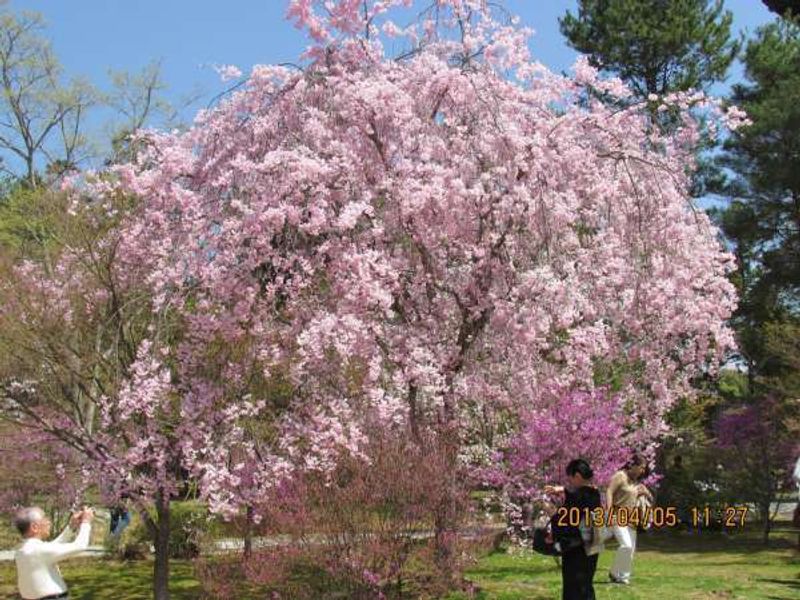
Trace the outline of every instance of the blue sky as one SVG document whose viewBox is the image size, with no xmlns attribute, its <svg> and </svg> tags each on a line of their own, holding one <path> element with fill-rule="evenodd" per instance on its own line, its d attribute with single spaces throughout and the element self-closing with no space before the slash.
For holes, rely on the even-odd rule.
<svg viewBox="0 0 800 600">
<path fill-rule="evenodd" d="M 169 97 L 176 99 L 198 87 L 205 92 L 206 101 L 222 88 L 218 78 L 209 65 L 216 63 L 238 65 L 246 73 L 253 64 L 294 60 L 307 44 L 303 34 L 284 20 L 286 0 L 11 0 L 10 5 L 15 10 L 34 10 L 43 14 L 48 24 L 46 32 L 63 64 L 68 75 L 84 75 L 101 88 L 107 84 L 108 68 L 138 70 L 154 59 L 162 59 L 164 77 L 169 87 Z M 506 0 L 506 6 L 537 32 L 531 42 L 532 51 L 537 58 L 554 70 L 568 69 L 575 57 L 575 52 L 566 46 L 558 29 L 557 18 L 577 4 L 571 0 Z M 759 0 L 726 0 L 726 6 L 734 12 L 736 29 L 751 30 L 772 18 Z M 741 69 L 734 69 L 731 80 L 740 77 Z"/>
<path fill-rule="evenodd" d="M 137 72 L 156 59 L 161 62 L 163 80 L 169 86 L 162 96 L 174 105 L 182 106 L 186 98 L 192 96 L 196 100 L 179 112 L 179 122 L 190 124 L 196 111 L 231 84 L 222 84 L 212 65 L 234 64 L 247 74 L 253 65 L 295 61 L 309 43 L 303 32 L 296 29 L 284 18 L 288 0 L 8 0 L 13 11 L 29 10 L 41 13 L 46 23 L 44 34 L 51 42 L 68 78 L 83 76 L 101 90 L 109 88 L 109 69 Z M 504 0 L 509 13 L 520 15 L 522 23 L 533 28 L 536 33 L 529 42 L 534 57 L 555 71 L 568 71 L 577 56 L 565 43 L 558 26 L 558 18 L 576 7 L 576 0 Z M 751 31 L 773 18 L 760 0 L 726 0 L 725 4 L 734 14 L 734 29 Z M 108 109 L 94 109 L 83 128 L 95 144 L 95 158 L 84 166 L 96 165 L 107 152 L 108 126 L 120 119 Z M 735 65 L 726 84 L 717 84 L 711 92 L 724 95 L 729 84 L 741 78 L 741 65 Z M 163 122 L 154 121 L 150 125 L 163 126 Z M 14 156 L 6 157 L 13 164 Z"/>
</svg>

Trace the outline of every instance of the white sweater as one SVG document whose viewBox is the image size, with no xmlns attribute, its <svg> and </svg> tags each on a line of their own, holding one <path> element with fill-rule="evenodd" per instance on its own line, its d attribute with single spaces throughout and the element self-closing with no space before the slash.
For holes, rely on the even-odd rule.
<svg viewBox="0 0 800 600">
<path fill-rule="evenodd" d="M 18 587 L 20 595 L 27 600 L 33 600 L 51 595 L 57 595 L 67 591 L 67 587 L 57 566 L 57 562 L 80 553 L 88 548 L 91 528 L 90 523 L 82 523 L 75 540 L 67 544 L 66 539 L 69 533 L 69 528 L 65 529 L 59 536 L 52 541 L 48 542 L 35 538 L 29 538 L 17 549 L 15 556 L 18 578 Z"/>
</svg>

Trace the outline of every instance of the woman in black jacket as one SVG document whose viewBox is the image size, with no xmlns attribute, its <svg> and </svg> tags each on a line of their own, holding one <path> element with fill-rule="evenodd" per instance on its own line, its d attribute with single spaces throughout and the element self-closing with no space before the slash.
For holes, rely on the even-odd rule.
<svg viewBox="0 0 800 600">
<path fill-rule="evenodd" d="M 568 464 L 566 471 L 569 478 L 569 484 L 566 488 L 559 486 L 545 486 L 545 493 L 564 493 L 564 502 L 552 518 L 553 537 L 561 554 L 563 591 L 562 600 L 595 600 L 593 580 L 597 565 L 598 554 L 587 555 L 586 548 L 591 542 L 591 525 L 596 509 L 601 509 L 601 497 L 599 491 L 591 483 L 593 472 L 588 462 L 582 459 L 575 459 Z"/>
</svg>

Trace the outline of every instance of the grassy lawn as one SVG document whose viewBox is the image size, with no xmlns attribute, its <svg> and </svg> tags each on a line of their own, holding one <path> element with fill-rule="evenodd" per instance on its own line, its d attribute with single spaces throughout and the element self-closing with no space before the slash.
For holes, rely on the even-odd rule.
<svg viewBox="0 0 800 600">
<path fill-rule="evenodd" d="M 790 600 L 800 598 L 800 558 L 794 547 L 796 538 L 776 534 L 768 549 L 761 545 L 755 532 L 728 537 L 712 532 L 695 535 L 673 532 L 648 533 L 640 536 L 640 548 L 636 555 L 632 585 L 625 587 L 607 583 L 606 574 L 614 553 L 609 550 L 601 555 L 595 586 L 598 599 L 719 600 L 750 599 Z M 518 556 L 499 551 L 484 558 L 468 571 L 467 575 L 481 590 L 479 600 L 549 600 L 560 597 L 560 572 L 553 559 L 527 552 Z M 65 562 L 62 569 L 75 599 L 110 600 L 135 600 L 148 598 L 152 563 L 145 561 L 128 564 L 100 559 Z M 174 600 L 199 599 L 201 595 L 189 561 L 173 561 L 172 591 Z M 0 598 L 13 597 L 15 578 L 13 563 L 0 563 Z M 447 600 L 461 600 L 467 597 L 462 594 L 451 594 Z"/>
<path fill-rule="evenodd" d="M 640 535 L 631 586 L 612 585 L 607 578 L 607 572 L 613 558 L 613 546 L 601 554 L 595 581 L 597 600 L 610 599 L 629 600 L 660 599 L 718 600 L 751 599 L 789 600 L 800 598 L 800 558 L 793 548 L 797 538 L 775 534 L 768 549 L 761 545 L 755 532 L 728 537 L 712 532 L 691 535 L 684 533 L 662 531 Z M 530 553 L 515 556 L 505 553 L 495 553 L 485 558 L 468 572 L 468 577 L 481 588 L 480 600 L 550 600 L 560 597 L 560 571 L 552 558 Z M 461 600 L 466 595 L 452 594 L 448 600 Z"/>
<path fill-rule="evenodd" d="M 76 559 L 61 563 L 61 571 L 70 588 L 71 598 L 78 600 L 145 600 L 151 596 L 152 561 L 144 561 L 127 563 L 98 559 Z M 194 579 L 192 565 L 187 561 L 172 561 L 172 574 L 170 586 L 173 600 L 194 600 L 201 597 L 199 583 Z M 0 598 L 14 598 L 16 591 L 16 573 L 12 562 L 2 562 L 0 566 Z"/>
</svg>

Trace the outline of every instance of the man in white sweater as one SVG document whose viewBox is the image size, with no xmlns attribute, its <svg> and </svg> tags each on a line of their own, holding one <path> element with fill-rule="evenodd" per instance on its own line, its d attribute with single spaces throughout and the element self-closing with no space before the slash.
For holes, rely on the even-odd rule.
<svg viewBox="0 0 800 600">
<path fill-rule="evenodd" d="M 73 515 L 69 526 L 53 541 L 45 541 L 50 536 L 51 522 L 39 507 L 31 507 L 20 510 L 16 515 L 15 525 L 25 540 L 15 553 L 19 593 L 24 600 L 59 600 L 69 598 L 67 587 L 56 564 L 60 561 L 76 555 L 88 548 L 92 521 L 94 514 L 88 507 Z M 66 541 L 70 531 L 78 528 L 78 533 L 72 542 Z"/>
<path fill-rule="evenodd" d="M 800 457 L 798 457 L 794 469 L 793 474 L 793 478 L 797 487 L 798 491 L 798 502 L 800 502 Z"/>
</svg>

